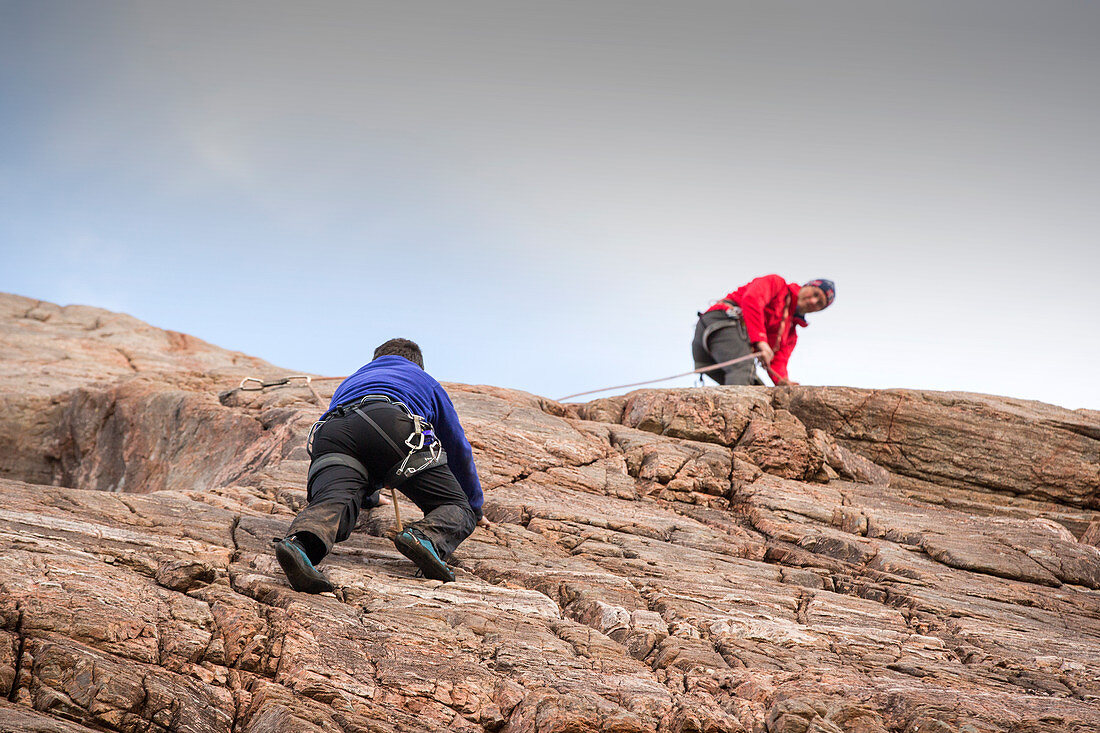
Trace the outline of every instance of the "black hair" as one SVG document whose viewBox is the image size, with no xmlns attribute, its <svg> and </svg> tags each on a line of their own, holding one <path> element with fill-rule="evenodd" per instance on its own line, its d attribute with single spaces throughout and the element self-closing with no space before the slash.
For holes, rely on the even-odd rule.
<svg viewBox="0 0 1100 733">
<path fill-rule="evenodd" d="M 420 347 L 414 342 L 408 339 L 400 338 L 395 338 L 389 340 L 378 346 L 374 352 L 373 358 L 390 355 L 400 356 L 410 361 L 418 366 L 422 369 L 424 368 L 423 357 Z"/>
</svg>

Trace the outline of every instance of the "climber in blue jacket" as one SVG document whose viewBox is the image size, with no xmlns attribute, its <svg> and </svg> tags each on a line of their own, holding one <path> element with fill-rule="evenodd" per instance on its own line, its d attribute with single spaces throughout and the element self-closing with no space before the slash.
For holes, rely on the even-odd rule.
<svg viewBox="0 0 1100 733">
<path fill-rule="evenodd" d="M 306 445 L 312 459 L 307 480 L 307 506 L 297 515 L 283 539 L 276 541 L 276 556 L 294 590 L 316 593 L 334 590 L 333 584 L 316 567 L 336 543 L 349 538 L 361 509 L 379 505 L 381 487 L 396 487 L 421 509 L 425 516 L 398 533 L 394 540 L 398 550 L 415 563 L 426 577 L 451 582 L 455 576 L 445 562 L 458 545 L 473 532 L 476 525 L 489 526 L 482 513 L 483 496 L 470 446 L 451 401 L 441 384 L 424 371 L 420 346 L 406 339 L 391 339 L 376 349 L 373 360 L 339 384 L 328 409 L 311 431 Z"/>
</svg>

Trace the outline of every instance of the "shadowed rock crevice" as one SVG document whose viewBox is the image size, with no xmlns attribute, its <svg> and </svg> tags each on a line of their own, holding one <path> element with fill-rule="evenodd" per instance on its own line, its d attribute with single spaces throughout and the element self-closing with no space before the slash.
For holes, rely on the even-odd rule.
<svg viewBox="0 0 1100 733">
<path fill-rule="evenodd" d="M 9 609 L 8 614 L 14 611 L 16 618 L 10 626 L 10 633 L 3 634 L 8 638 L 0 638 L 0 645 L 6 641 L 6 645 L 0 647 L 4 655 L 1 659 L 4 663 L 0 670 L 4 673 L 0 680 L 0 694 L 4 694 L 10 702 L 14 702 L 21 678 L 25 656 L 25 637 L 23 633 L 23 613 L 17 603 L 14 609 Z"/>
</svg>

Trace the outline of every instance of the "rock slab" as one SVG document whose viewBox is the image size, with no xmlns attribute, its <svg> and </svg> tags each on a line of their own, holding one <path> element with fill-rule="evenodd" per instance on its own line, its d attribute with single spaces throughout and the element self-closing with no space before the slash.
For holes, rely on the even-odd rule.
<svg viewBox="0 0 1100 733">
<path fill-rule="evenodd" d="M 649 390 L 575 406 L 488 386 L 447 385 L 475 450 L 492 527 L 478 530 L 456 552 L 457 583 L 419 579 L 391 542 L 393 512 L 385 506 L 364 514 L 359 529 L 323 563 L 338 592 L 315 597 L 290 590 L 269 549 L 304 502 L 305 434 L 336 382 L 290 383 L 260 391 L 241 391 L 241 379 L 286 376 L 275 366 L 109 312 L 0 295 L 0 579 L 0 731 L 382 731 L 875 733 L 1100 731 L 1100 526 L 1096 414 L 985 396 L 804 387 Z"/>
</svg>

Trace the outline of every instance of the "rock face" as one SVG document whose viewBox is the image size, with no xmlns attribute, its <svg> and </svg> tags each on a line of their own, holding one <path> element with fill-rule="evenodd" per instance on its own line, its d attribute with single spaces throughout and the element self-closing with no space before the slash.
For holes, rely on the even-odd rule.
<svg viewBox="0 0 1100 733">
<path fill-rule="evenodd" d="M 336 595 L 310 596 L 289 590 L 269 549 L 304 502 L 305 433 L 336 385 L 334 380 L 241 392 L 240 379 L 286 376 L 270 364 L 104 311 L 0 296 L 0 667 L 0 731 L 380 731 L 878 733 L 1100 731 L 1100 414 L 977 395 L 803 387 L 648 390 L 574 406 L 500 388 L 447 385 L 475 451 L 492 527 L 475 531 L 454 556 L 458 583 L 420 580 L 392 544 L 393 509 L 376 508 L 322 566 L 338 586 Z"/>
<path fill-rule="evenodd" d="M 830 432 L 842 445 L 862 453 L 899 474 L 949 486 L 1006 493 L 1100 510 L 1100 412 L 1089 410 L 1071 411 L 1035 402 L 965 393 L 916 392 L 909 390 L 859 390 L 848 388 L 794 388 L 781 389 L 775 401 L 798 416 L 808 426 Z"/>
</svg>

